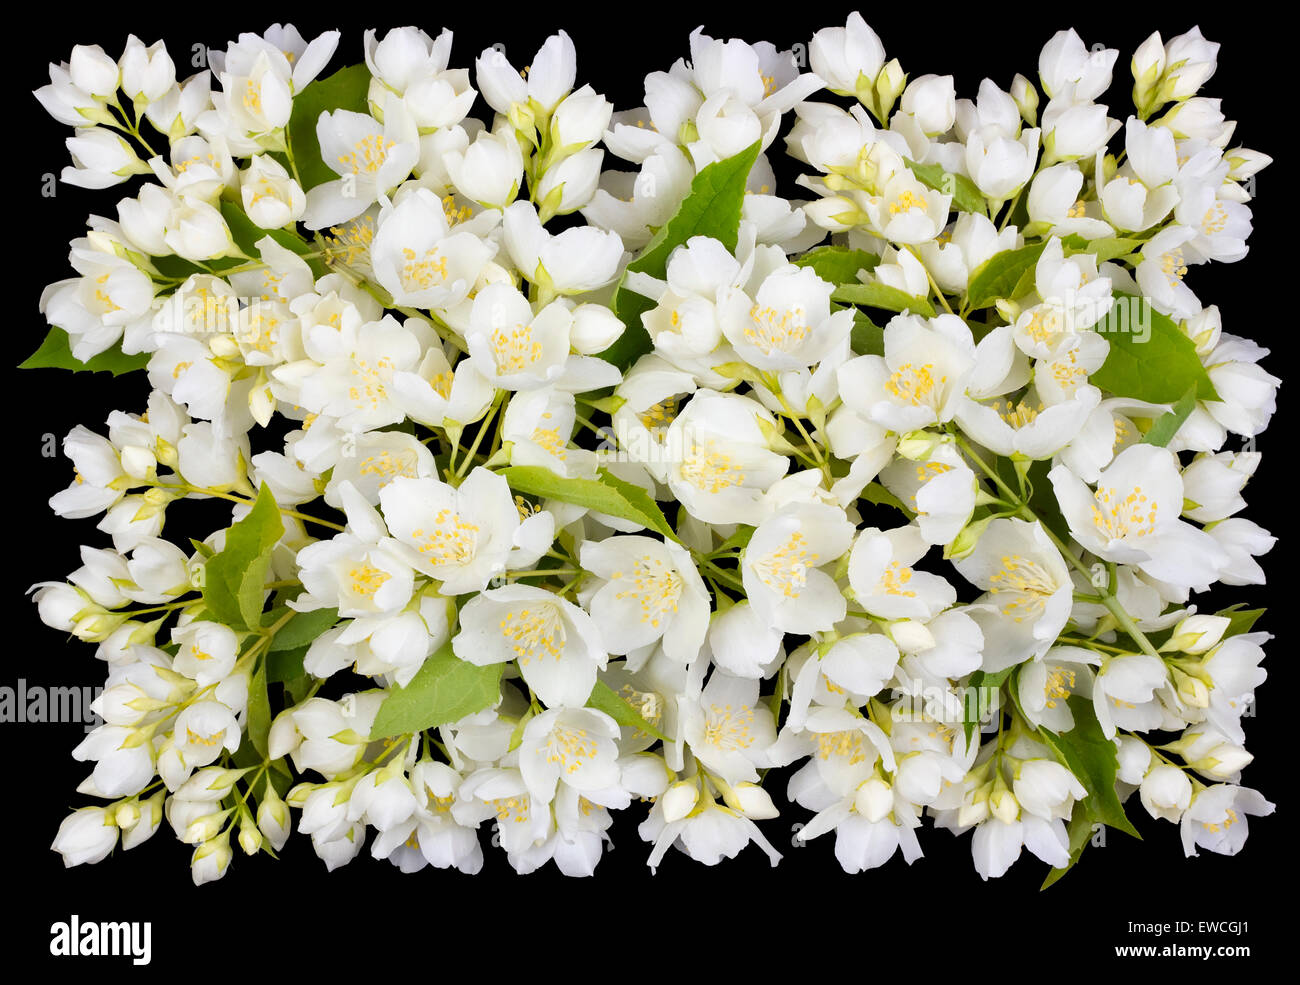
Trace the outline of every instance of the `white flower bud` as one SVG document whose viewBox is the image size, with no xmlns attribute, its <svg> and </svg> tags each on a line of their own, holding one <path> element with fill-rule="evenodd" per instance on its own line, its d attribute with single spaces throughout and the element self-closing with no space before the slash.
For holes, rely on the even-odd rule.
<svg viewBox="0 0 1300 985">
<path fill-rule="evenodd" d="M 1152 768 L 1143 779 L 1138 790 L 1142 804 L 1154 818 L 1177 822 L 1192 800 L 1192 783 L 1183 770 L 1169 764 L 1160 764 Z"/>
<path fill-rule="evenodd" d="M 1140 784 L 1151 762 L 1152 754 L 1149 746 L 1142 740 L 1132 736 L 1123 736 L 1114 740 L 1117 748 L 1118 777 L 1122 782 L 1134 785 Z"/>
<path fill-rule="evenodd" d="M 121 86 L 128 98 L 150 103 L 163 97 L 175 83 L 175 66 L 163 42 L 159 41 L 147 47 L 132 34 L 128 39 L 125 50 L 120 60 L 121 74 Z"/>
<path fill-rule="evenodd" d="M 939 76 L 931 74 L 919 77 L 911 82 L 903 93 L 900 108 L 902 112 L 913 115 L 923 133 L 931 137 L 946 133 L 952 126 L 956 117 L 956 101 L 953 76 Z"/>
<path fill-rule="evenodd" d="M 625 329 L 624 323 L 607 306 L 591 303 L 578 305 L 573 312 L 573 320 L 570 332 L 570 342 L 574 350 L 585 355 L 592 355 L 604 351 L 620 337 Z"/>
<path fill-rule="evenodd" d="M 879 776 L 873 776 L 858 786 L 854 799 L 854 809 L 860 815 L 873 823 L 883 820 L 893 810 L 894 798 L 890 785 Z"/>
<path fill-rule="evenodd" d="M 1004 823 L 1012 823 L 1019 819 L 1020 811 L 1020 806 L 1014 794 L 1004 787 L 995 790 L 989 798 L 990 810 L 991 815 Z"/>
<path fill-rule="evenodd" d="M 51 848 L 62 855 L 66 867 L 99 861 L 106 857 L 117 843 L 118 831 L 112 816 L 106 809 L 99 807 L 84 807 L 70 814 L 61 824 Z"/>
<path fill-rule="evenodd" d="M 116 94 L 121 76 L 118 65 L 99 45 L 77 45 L 72 49 L 68 69 L 73 85 L 85 92 L 97 97 L 106 98 Z"/>
<path fill-rule="evenodd" d="M 604 96 L 594 91 L 590 85 L 585 85 L 576 91 L 569 94 L 556 109 L 551 121 L 551 133 L 553 144 L 563 153 L 567 154 L 595 143 L 601 139 L 610 122 L 613 106 Z"/>
<path fill-rule="evenodd" d="M 225 832 L 222 836 L 206 841 L 195 850 L 191 862 L 191 873 L 194 884 L 198 886 L 220 879 L 225 875 L 233 855 L 229 842 L 229 833 Z"/>
<path fill-rule="evenodd" d="M 889 624 L 887 628 L 890 637 L 902 652 L 914 654 L 923 652 L 934 647 L 936 642 L 932 632 L 924 623 L 916 620 L 903 619 Z"/>
<path fill-rule="evenodd" d="M 762 787 L 752 783 L 742 782 L 733 786 L 732 791 L 739 805 L 739 810 L 747 817 L 753 820 L 760 820 L 778 817 L 780 812 L 774 804 L 770 795 Z"/>
<path fill-rule="evenodd" d="M 665 820 L 669 823 L 683 819 L 694 809 L 699 797 L 699 788 L 696 781 L 680 781 L 671 785 L 660 800 L 660 804 Z"/>
<path fill-rule="evenodd" d="M 1037 89 L 1030 80 L 1021 74 L 1017 74 L 1013 79 L 1010 90 L 1010 94 L 1024 120 L 1031 126 L 1035 125 L 1037 118 L 1037 111 L 1039 104 L 1039 95 Z"/>
</svg>

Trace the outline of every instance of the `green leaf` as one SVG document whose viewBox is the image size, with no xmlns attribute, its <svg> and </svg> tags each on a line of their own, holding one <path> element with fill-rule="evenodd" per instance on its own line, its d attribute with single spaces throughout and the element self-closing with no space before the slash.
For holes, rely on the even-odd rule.
<svg viewBox="0 0 1300 985">
<path fill-rule="evenodd" d="M 884 355 L 884 328 L 877 325 L 864 313 L 860 309 L 855 309 L 854 323 L 851 333 L 851 348 L 854 353 L 861 355 Z"/>
<path fill-rule="evenodd" d="M 1033 461 L 1026 474 L 1026 479 L 1032 487 L 1029 502 L 1030 508 L 1048 529 L 1064 542 L 1069 542 L 1069 528 L 1054 494 L 1054 489 L 1048 477 L 1052 460 L 1039 460 Z"/>
<path fill-rule="evenodd" d="M 267 685 L 267 661 L 262 660 L 252 677 L 249 686 L 247 709 L 247 726 L 248 738 L 263 759 L 267 758 L 269 733 L 272 722 L 272 717 Z"/>
<path fill-rule="evenodd" d="M 985 198 L 978 188 L 968 177 L 948 172 L 938 164 L 924 165 L 905 159 L 907 165 L 920 181 L 932 189 L 952 196 L 952 206 L 961 211 L 987 214 L 987 206 Z"/>
<path fill-rule="evenodd" d="M 598 479 L 566 478 L 539 466 L 516 466 L 500 470 L 511 488 L 522 494 L 557 500 L 637 523 L 672 540 L 678 539 L 656 501 L 640 487 L 622 480 L 602 469 Z"/>
<path fill-rule="evenodd" d="M 123 354 L 119 343 L 83 362 L 77 359 L 72 353 L 68 333 L 61 328 L 52 325 L 39 348 L 19 365 L 20 369 L 56 368 L 80 372 L 107 372 L 115 376 L 145 368 L 149 361 L 151 353 Z"/>
<path fill-rule="evenodd" d="M 688 194 L 672 218 L 660 229 L 638 257 L 628 265 L 628 271 L 647 274 L 662 279 L 666 274 L 667 261 L 674 249 L 698 235 L 718 239 L 729 252 L 736 248 L 746 182 L 759 152 L 759 142 L 737 155 L 708 165 L 695 176 Z M 625 288 L 621 278 L 611 298 L 610 306 L 624 323 L 626 330 L 616 342 L 598 355 L 624 369 L 652 347 L 640 316 L 654 307 L 654 301 Z"/>
<path fill-rule="evenodd" d="M 293 649 L 282 649 L 270 651 L 267 656 L 267 682 L 288 684 L 296 682 L 305 675 L 304 658 L 309 647 L 304 645 Z"/>
<path fill-rule="evenodd" d="M 1096 327 L 1110 342 L 1110 351 L 1104 364 L 1091 375 L 1089 382 L 1113 395 L 1156 403 L 1175 403 L 1192 388 L 1200 400 L 1217 400 L 1218 396 L 1203 366 L 1193 343 L 1170 318 L 1155 311 L 1145 299 L 1116 293 L 1114 309 Z"/>
<path fill-rule="evenodd" d="M 272 549 L 284 533 L 282 517 L 269 487 L 263 483 L 254 506 L 244 518 L 226 530 L 225 547 L 206 562 L 202 594 L 205 605 L 214 619 L 238 630 L 255 630 L 260 627 L 266 577 L 270 564 Z"/>
<path fill-rule="evenodd" d="M 380 707 L 371 730 L 371 739 L 379 739 L 414 733 L 454 722 L 491 706 L 498 700 L 503 664 L 480 667 L 456 658 L 449 642 L 428 658 L 406 687 L 393 689 Z"/>
<path fill-rule="evenodd" d="M 1068 256 L 1079 253 L 1089 253 L 1094 255 L 1099 263 L 1115 260 L 1129 255 L 1143 246 L 1145 241 L 1133 238 L 1105 237 L 1092 240 L 1087 240 L 1076 234 L 1065 238 L 1062 242 L 1064 254 Z"/>
<path fill-rule="evenodd" d="M 595 685 L 587 702 L 587 707 L 603 712 L 615 720 L 619 725 L 632 728 L 665 742 L 671 741 L 657 728 L 645 720 L 633 706 L 607 685 L 598 680 Z"/>
<path fill-rule="evenodd" d="M 976 310 L 993 305 L 999 299 L 1015 297 L 1023 276 L 1035 266 L 1046 244 L 1040 243 L 998 253 L 983 263 L 972 273 L 967 292 L 967 309 Z"/>
<path fill-rule="evenodd" d="M 934 317 L 935 311 L 928 298 L 910 295 L 900 289 L 878 282 L 866 284 L 858 283 L 841 285 L 832 294 L 833 300 L 843 303 L 867 306 L 894 312 L 908 311 L 928 317 Z"/>
<path fill-rule="evenodd" d="M 915 513 L 894 494 L 879 482 L 871 481 L 862 491 L 861 498 L 875 505 L 884 505 L 892 507 L 900 511 L 910 518 L 915 517 Z"/>
<path fill-rule="evenodd" d="M 797 266 L 812 268 L 819 278 L 834 285 L 853 284 L 859 282 L 858 275 L 860 271 L 872 271 L 880 261 L 879 257 L 865 251 L 839 246 L 822 246 L 809 251 L 792 262 Z"/>
<path fill-rule="evenodd" d="M 1053 487 L 1048 477 L 1052 460 L 1036 460 L 1028 464 L 1024 479 L 1030 488 L 1028 503 L 1031 510 L 1053 534 L 1064 541 L 1069 541 L 1069 529 L 1055 496 Z M 1015 463 L 1008 457 L 997 457 L 993 464 L 995 470 L 1005 483 L 1013 489 L 1018 489 L 1020 480 L 1017 475 Z"/>
<path fill-rule="evenodd" d="M 1067 830 L 1069 841 L 1069 861 L 1065 867 L 1051 869 L 1040 887 L 1040 891 L 1047 889 L 1069 872 L 1078 861 L 1091 838 L 1096 819 L 1085 801 L 1075 804 Z"/>
<path fill-rule="evenodd" d="M 757 528 L 746 525 L 739 525 L 733 534 L 724 540 L 712 554 L 718 554 L 735 549 L 742 549 L 747 546 Z"/>
<path fill-rule="evenodd" d="M 363 63 L 339 70 L 329 77 L 312 82 L 301 92 L 294 96 L 290 120 L 286 128 L 286 138 L 299 179 L 304 191 L 339 177 L 337 173 L 323 162 L 316 132 L 317 123 L 322 112 L 332 112 L 339 109 L 367 113 L 367 94 L 371 74 Z"/>
<path fill-rule="evenodd" d="M 1249 609 L 1242 608 L 1242 602 L 1226 609 L 1219 611 L 1216 615 L 1229 618 L 1230 623 L 1224 634 L 1224 638 L 1250 632 L 1257 620 L 1267 611 L 1265 608 Z"/>
<path fill-rule="evenodd" d="M 976 729 L 982 721 L 984 714 L 993 708 L 993 704 L 984 702 L 981 689 L 987 688 L 998 689 L 1015 668 L 1013 666 L 991 674 L 980 669 L 971 674 L 967 686 L 968 692 L 978 695 L 975 708 L 971 707 L 968 700 L 964 711 L 965 717 L 963 722 L 965 737 L 968 743 Z M 971 717 L 972 712 L 976 713 Z"/>
<path fill-rule="evenodd" d="M 1075 722 L 1074 728 L 1059 735 L 1041 727 L 1038 732 L 1043 741 L 1052 748 L 1057 757 L 1078 779 L 1087 791 L 1089 808 L 1097 820 L 1140 839 L 1140 835 L 1128 819 L 1116 791 L 1117 762 L 1115 745 L 1102 731 L 1089 699 L 1076 694 L 1067 699 Z"/>
<path fill-rule="evenodd" d="M 282 246 L 299 255 L 312 254 L 316 248 L 291 230 L 283 228 L 267 230 L 255 225 L 240 207 L 229 201 L 220 202 L 220 209 L 235 243 L 244 254 L 251 258 L 260 257 L 260 252 L 256 245 L 262 238 L 269 236 Z M 314 259 L 307 261 L 314 273 L 321 275 L 326 272 L 324 266 Z"/>
<path fill-rule="evenodd" d="M 291 650 L 307 646 L 327 630 L 333 627 L 338 620 L 338 611 L 335 607 L 296 613 L 276 634 L 269 647 L 270 651 Z"/>
<path fill-rule="evenodd" d="M 1195 387 L 1188 390 L 1177 402 L 1170 411 L 1161 416 L 1146 433 L 1142 442 L 1160 447 L 1166 447 L 1195 407 L 1197 402 Z"/>
</svg>

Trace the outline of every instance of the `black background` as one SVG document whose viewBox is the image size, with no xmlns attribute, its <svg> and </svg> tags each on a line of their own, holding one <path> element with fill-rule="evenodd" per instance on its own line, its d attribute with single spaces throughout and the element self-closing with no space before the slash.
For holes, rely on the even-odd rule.
<svg viewBox="0 0 1300 985">
<path fill-rule="evenodd" d="M 1266 563 L 1270 586 L 1231 590 L 1224 601 L 1271 606 L 1261 626 L 1277 635 L 1265 664 L 1271 676 L 1257 695 L 1258 718 L 1247 722 L 1248 747 L 1259 757 L 1243 777 L 1279 806 L 1273 817 L 1256 820 L 1241 856 L 1184 859 L 1176 826 L 1151 821 L 1133 798 L 1130 812 L 1145 842 L 1114 832 L 1059 884 L 1039 894 L 1046 866 L 1026 854 L 1003 879 L 982 883 L 970 862 L 970 837 L 923 829 L 924 857 L 909 868 L 897 856 L 882 869 L 847 877 L 832 857 L 832 835 L 795 849 L 790 826 L 807 818 L 797 806 L 762 827 L 786 858 L 775 870 L 755 847 L 713 869 L 673 851 L 652 878 L 633 808 L 613 829 L 615 844 L 592 880 L 567 880 L 552 867 L 518 878 L 496 850 L 476 878 L 430 868 L 409 876 L 364 852 L 349 866 L 328 875 L 304 836 L 294 835 L 278 861 L 239 854 L 223 881 L 197 889 L 189 882 L 189 853 L 165 823 L 150 843 L 97 864 L 68 870 L 48 847 L 66 811 L 85 802 L 73 789 L 89 770 L 69 756 L 84 732 L 80 724 L 0 724 L 6 955 L 48 960 L 49 927 L 77 912 L 83 920 L 152 920 L 154 971 L 184 966 L 205 973 L 316 968 L 366 959 L 380 974 L 409 964 L 452 972 L 461 956 L 484 971 L 534 967 L 554 957 L 556 972 L 663 974 L 761 970 L 779 954 L 810 972 L 846 962 L 856 973 L 1022 975 L 1101 966 L 1119 945 L 1156 941 L 1128 931 L 1129 921 L 1245 920 L 1245 937 L 1161 937 L 1161 944 L 1249 944 L 1255 959 L 1285 954 L 1289 916 L 1279 904 L 1289 882 L 1292 649 L 1286 596 L 1295 586 L 1283 558 L 1293 542 L 1290 376 L 1295 314 L 1294 246 L 1284 241 L 1294 220 L 1287 72 L 1286 28 L 1257 6 L 1247 17 L 1202 24 L 1210 39 L 1223 42 L 1218 72 L 1206 88 L 1240 124 L 1233 141 L 1272 154 L 1277 161 L 1259 176 L 1250 256 L 1238 264 L 1194 268 L 1188 280 L 1205 303 L 1218 303 L 1227 329 L 1273 349 L 1264 366 L 1287 381 L 1272 428 L 1257 441 L 1265 460 L 1247 492 L 1249 516 L 1283 539 Z M 203 7 L 203 27 L 172 8 L 122 5 L 10 38 L 5 160 L 7 362 L 13 366 L 37 346 L 45 330 L 36 305 L 43 284 L 67 275 L 67 240 L 83 234 L 87 213 L 112 215 L 123 188 L 94 192 L 60 184 L 55 199 L 40 196 L 42 176 L 67 164 L 64 127 L 46 116 L 28 92 L 47 81 L 46 62 L 66 60 L 73 43 L 98 43 L 117 56 L 130 30 L 149 43 L 163 36 L 184 77 L 193 43 L 221 44 L 241 31 L 264 29 L 263 17 L 238 7 Z M 23 594 L 34 581 L 62 578 L 78 565 L 77 544 L 107 545 L 90 521 L 59 521 L 45 503 L 72 475 L 66 459 L 42 457 L 43 444 L 81 422 L 99 431 L 110 409 L 141 410 L 147 391 L 144 379 L 8 370 L 4 407 L 8 507 L 4 516 L 8 648 L 0 685 L 101 685 L 104 671 L 89 648 L 42 626 Z M 701 22 L 711 34 L 789 46 L 842 19 L 851 7 L 826 4 L 760 13 L 756 6 L 620 4 L 585 12 L 539 3 L 540 24 L 496 4 L 433 6 L 371 22 L 361 10 L 294 18 L 306 38 L 336 26 L 345 33 L 326 73 L 362 60 L 362 30 L 416 22 L 434 35 L 444 24 L 456 32 L 451 65 L 468 68 L 481 48 L 500 41 L 516 66 L 524 66 L 549 31 L 563 26 L 576 41 L 580 83 L 589 82 L 622 109 L 641 105 L 643 76 L 688 54 L 688 33 Z M 1109 102 L 1116 117 L 1128 115 L 1129 54 L 1155 28 L 1168 38 L 1193 26 L 1188 13 L 1137 5 L 1023 7 L 971 3 L 949 13 L 941 5 L 899 4 L 866 17 L 910 76 L 953 73 L 959 96 L 971 97 L 985 75 L 1006 89 L 1017 70 L 1035 80 L 1039 48 L 1056 30 L 1073 25 L 1085 39 L 1121 49 Z M 79 959 L 79 969 L 94 972 L 123 959 Z M 589 964 L 607 949 L 622 960 Z"/>
</svg>

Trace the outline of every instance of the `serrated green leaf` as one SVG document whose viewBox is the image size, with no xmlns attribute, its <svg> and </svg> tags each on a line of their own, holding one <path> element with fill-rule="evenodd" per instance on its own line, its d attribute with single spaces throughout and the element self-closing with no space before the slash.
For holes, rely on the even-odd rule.
<svg viewBox="0 0 1300 985">
<path fill-rule="evenodd" d="M 1117 762 L 1115 745 L 1103 732 L 1094 712 L 1090 699 L 1074 694 L 1068 700 L 1075 724 L 1070 731 L 1058 734 L 1044 728 L 1037 729 L 1040 737 L 1055 753 L 1059 761 L 1071 771 L 1087 791 L 1089 809 L 1097 820 L 1140 839 L 1140 835 L 1128 819 L 1116 791 Z"/>
<path fill-rule="evenodd" d="M 910 295 L 899 289 L 879 282 L 840 285 L 832 294 L 832 299 L 841 303 L 860 305 L 895 312 L 909 311 L 927 317 L 933 317 L 935 313 L 933 306 L 927 298 Z"/>
<path fill-rule="evenodd" d="M 320 114 L 340 109 L 363 113 L 367 111 L 367 93 L 371 75 L 364 63 L 344 68 L 326 78 L 315 80 L 294 96 L 290 119 L 286 129 L 286 138 L 301 185 L 305 191 L 339 177 L 337 173 L 323 162 L 316 130 Z"/>
<path fill-rule="evenodd" d="M 77 359 L 72 353 L 68 332 L 56 326 L 51 326 L 45 338 L 37 350 L 18 365 L 20 369 L 52 368 L 69 370 L 75 372 L 106 372 L 116 376 L 146 368 L 150 358 L 150 352 L 131 355 L 123 353 L 119 343 L 83 362 Z"/>
<path fill-rule="evenodd" d="M 1115 309 L 1096 326 L 1110 342 L 1110 351 L 1104 364 L 1090 376 L 1089 382 L 1113 395 L 1156 403 L 1175 403 L 1191 388 L 1200 400 L 1217 400 L 1218 396 L 1192 342 L 1170 318 L 1155 311 L 1145 299 L 1122 294 L 1115 294 Z M 1121 305 L 1129 312 L 1128 318 L 1120 314 Z"/>
<path fill-rule="evenodd" d="M 948 172 L 938 164 L 922 165 L 906 159 L 905 163 L 921 182 L 934 190 L 951 195 L 953 207 L 961 211 L 978 213 L 987 215 L 987 204 L 985 198 L 976 185 L 968 177 Z"/>
<path fill-rule="evenodd" d="M 676 541 L 677 536 L 656 502 L 640 487 L 622 480 L 605 470 L 601 470 L 598 479 L 566 478 L 539 466 L 517 466 L 504 469 L 500 472 L 513 490 L 522 494 L 557 500 L 637 523 Z"/>
<path fill-rule="evenodd" d="M 206 561 L 202 595 L 207 610 L 216 620 L 239 630 L 256 630 L 260 627 L 266 577 L 270 564 L 272 550 L 283 534 L 283 521 L 278 507 L 268 486 L 263 482 L 254 506 L 244 518 L 234 524 L 227 530 L 223 550 Z"/>
<path fill-rule="evenodd" d="M 823 246 L 811 250 L 792 261 L 796 266 L 812 268 L 819 278 L 834 285 L 859 283 L 858 275 L 860 271 L 872 271 L 878 264 L 881 258 L 868 252 L 840 246 Z"/>
<path fill-rule="evenodd" d="M 1171 410 L 1158 418 L 1142 439 L 1144 443 L 1160 447 L 1166 447 L 1195 407 L 1197 402 L 1196 390 L 1193 386 L 1177 402 Z"/>
<path fill-rule="evenodd" d="M 645 720 L 633 706 L 607 685 L 598 679 L 587 702 L 587 707 L 603 712 L 615 720 L 619 725 L 633 728 L 662 741 L 671 741 L 660 730 Z"/>
<path fill-rule="evenodd" d="M 979 266 L 971 275 L 967 291 L 967 309 L 976 310 L 990 306 L 1000 299 L 1014 297 L 1024 275 L 1034 268 L 1046 244 L 1038 243 L 998 253 Z"/>
<path fill-rule="evenodd" d="M 371 730 L 371 739 L 379 739 L 414 733 L 454 722 L 491 706 L 499 699 L 503 664 L 480 667 L 456 658 L 449 642 L 427 659 L 406 687 L 393 689 L 380 707 Z"/>
<path fill-rule="evenodd" d="M 667 262 L 673 250 L 695 236 L 704 236 L 719 240 L 728 251 L 735 251 L 747 179 L 759 152 L 759 142 L 736 155 L 708 165 L 698 173 L 692 181 L 690 190 L 675 214 L 656 234 L 639 256 L 628 265 L 628 271 L 647 274 L 659 278 L 665 277 Z M 624 288 L 622 278 L 612 294 L 610 306 L 624 323 L 625 331 L 616 342 L 598 355 L 624 369 L 652 347 L 640 316 L 655 306 L 651 300 Z"/>
</svg>

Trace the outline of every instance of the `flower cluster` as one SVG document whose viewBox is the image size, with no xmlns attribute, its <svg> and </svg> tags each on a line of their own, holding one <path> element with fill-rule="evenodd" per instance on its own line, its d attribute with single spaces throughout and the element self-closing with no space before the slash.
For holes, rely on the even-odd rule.
<svg viewBox="0 0 1300 985">
<path fill-rule="evenodd" d="M 451 32 L 367 32 L 363 62 L 323 76 L 340 38 L 276 26 L 210 52 L 210 68 L 182 81 L 164 47 L 131 39 L 120 58 L 80 45 L 35 96 L 73 131 L 63 181 L 97 189 L 143 178 L 70 249 L 76 276 L 48 286 L 40 303 L 52 331 L 26 365 L 147 375 L 145 404 L 64 439 L 75 477 L 50 503 L 60 517 L 93 518 L 112 545 L 82 548 L 82 568 L 34 592 L 43 622 L 93 644 L 108 673 L 96 727 L 73 753 L 93 767 L 53 845 L 70 866 L 141 844 L 165 822 L 192 850 L 196 884 L 224 876 L 234 851 L 279 853 L 296 826 L 331 869 L 368 850 L 402 868 L 479 869 L 489 839 L 517 870 L 592 874 L 609 840 L 614 811 L 632 810 L 652 868 L 673 847 L 710 866 L 752 844 L 780 859 L 758 823 L 784 815 L 802 841 L 829 834 L 846 872 L 921 856 L 921 820 L 971 837 L 980 876 L 1001 876 L 1026 848 L 1061 876 L 1102 825 L 1133 832 L 1124 801 L 1180 826 L 1185 851 L 1236 852 L 1268 801 L 1238 782 L 1266 633 L 1252 631 L 1258 610 L 1199 611 L 1194 599 L 1215 585 L 1258 585 L 1273 536 L 1240 513 L 1279 381 L 1259 366 L 1266 349 L 1223 330 L 1219 310 L 1193 293 L 1194 267 L 1244 258 L 1260 153 L 1236 146 L 1218 100 L 1201 95 L 1218 52 L 1199 32 L 1145 42 L 1131 58 L 1133 111 L 1120 120 L 1104 102 L 1118 53 L 1064 30 L 1042 48 L 1037 73 L 958 99 L 951 76 L 909 76 L 857 13 L 793 51 L 692 33 L 687 57 L 645 77 L 645 106 L 619 111 L 580 77 L 573 42 L 556 33 L 523 66 L 498 46 L 453 69 Z M 228 505 L 229 525 L 207 534 L 182 527 L 192 500 Z M 796 187 L 779 195 L 772 155 Z"/>
</svg>

